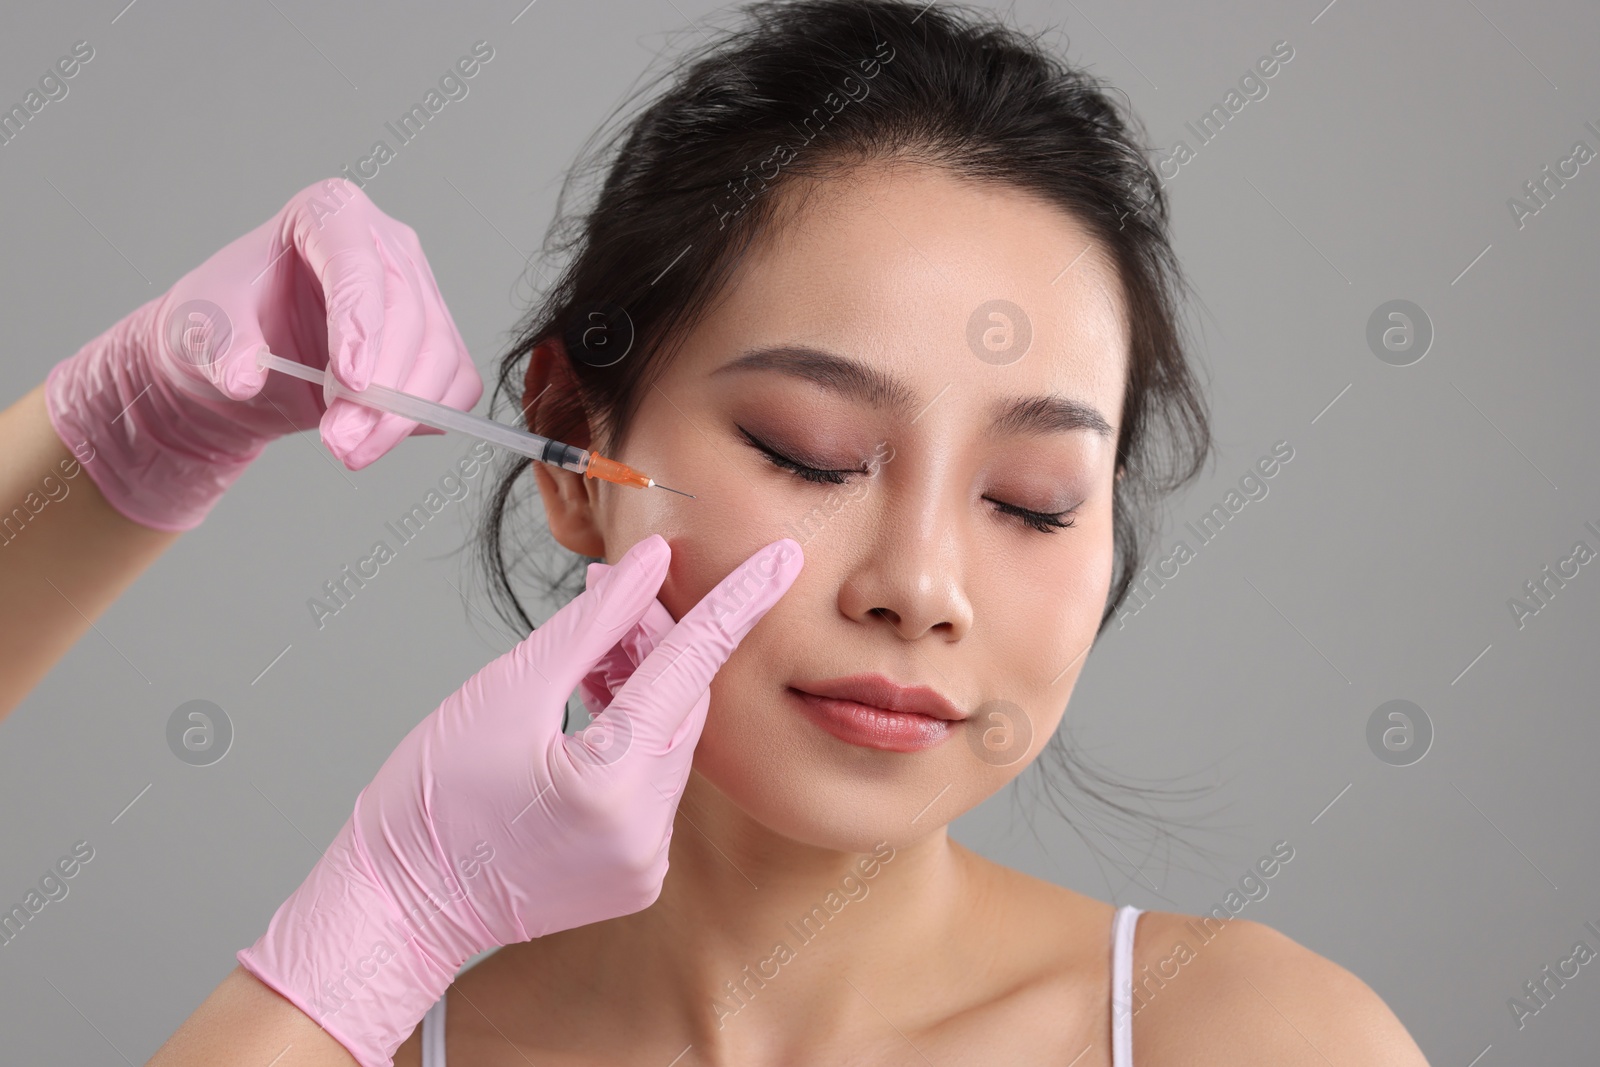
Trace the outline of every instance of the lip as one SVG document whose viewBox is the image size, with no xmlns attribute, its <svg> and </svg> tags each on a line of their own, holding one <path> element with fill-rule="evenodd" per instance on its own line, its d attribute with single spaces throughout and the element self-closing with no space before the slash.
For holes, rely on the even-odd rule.
<svg viewBox="0 0 1600 1067">
<path fill-rule="evenodd" d="M 902 752 L 918 751 L 935 746 L 948 739 L 955 723 L 967 718 L 967 713 L 937 691 L 925 686 L 903 686 L 879 674 L 862 674 L 849 677 L 793 684 L 789 689 L 813 721 L 839 739 L 863 747 Z"/>
<path fill-rule="evenodd" d="M 796 683 L 791 687 L 811 695 L 848 701 L 891 712 L 912 713 L 949 721 L 961 720 L 968 717 L 968 713 L 934 689 L 924 686 L 904 686 L 880 674 L 869 673 L 821 681 Z"/>
</svg>

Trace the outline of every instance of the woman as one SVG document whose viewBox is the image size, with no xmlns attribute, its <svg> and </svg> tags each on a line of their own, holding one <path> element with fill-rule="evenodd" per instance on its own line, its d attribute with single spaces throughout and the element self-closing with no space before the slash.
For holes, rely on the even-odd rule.
<svg viewBox="0 0 1600 1067">
<path fill-rule="evenodd" d="M 1155 498 L 1193 477 L 1209 448 L 1203 407 L 1179 343 L 1166 201 L 1123 116 L 1093 84 L 1020 36 L 952 9 L 878 0 L 799 0 L 755 5 L 749 30 L 710 44 L 621 136 L 597 202 L 573 235 L 574 260 L 503 363 L 498 383 L 537 431 L 620 458 L 695 497 L 621 489 L 534 464 L 548 527 L 559 545 L 591 560 L 587 591 L 424 719 L 383 767 L 328 853 L 229 977 L 151 1063 L 346 1063 L 489 1067 L 502 1064 L 874 1062 L 1114 1065 L 1424 1063 L 1398 1019 L 1358 978 L 1262 925 L 1114 907 L 989 862 L 949 840 L 946 825 L 1016 777 L 1055 733 L 1088 649 L 1128 592 Z M 465 407 L 475 400 L 443 331 L 430 346 L 435 374 L 388 377 Z M 598 725 L 571 742 L 555 737 L 555 710 L 579 683 Z M 500 594 L 511 593 L 500 546 L 511 481 L 497 495 L 485 539 Z M 359 462 L 409 429 L 395 422 Z"/>
</svg>

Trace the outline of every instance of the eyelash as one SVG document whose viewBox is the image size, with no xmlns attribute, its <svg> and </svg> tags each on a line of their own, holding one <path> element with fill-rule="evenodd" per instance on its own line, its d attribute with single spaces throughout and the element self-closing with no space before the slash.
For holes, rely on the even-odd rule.
<svg viewBox="0 0 1600 1067">
<path fill-rule="evenodd" d="M 740 433 L 750 445 L 759 451 L 775 466 L 794 474 L 808 482 L 834 485 L 843 484 L 847 475 L 869 472 L 858 470 L 825 469 L 808 466 L 778 452 L 742 427 L 738 427 Z M 1075 526 L 1075 521 L 1070 516 L 1073 509 L 1055 513 L 1038 512 L 986 497 L 1000 512 L 1020 519 L 1027 526 L 1042 533 L 1051 533 Z"/>
</svg>

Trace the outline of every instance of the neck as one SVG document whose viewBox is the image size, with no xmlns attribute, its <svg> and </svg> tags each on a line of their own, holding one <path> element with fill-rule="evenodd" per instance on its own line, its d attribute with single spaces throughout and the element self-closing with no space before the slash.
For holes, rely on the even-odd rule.
<svg viewBox="0 0 1600 1067">
<path fill-rule="evenodd" d="M 627 1007 L 622 1024 L 646 1034 L 676 1034 L 696 1049 L 696 1062 L 739 1062 L 741 1055 L 778 1048 L 815 1048 L 825 1034 L 883 1030 L 883 1011 L 912 1011 L 927 996 L 928 983 L 907 978 L 934 975 L 974 906 L 973 855 L 951 841 L 942 827 L 911 843 L 863 842 L 855 852 L 815 846 L 778 835 L 741 810 L 695 772 L 680 803 L 670 845 L 669 869 L 658 901 L 639 913 L 544 937 L 525 956 L 541 1022 L 564 1029 L 592 1015 L 615 1034 L 619 1005 Z"/>
</svg>

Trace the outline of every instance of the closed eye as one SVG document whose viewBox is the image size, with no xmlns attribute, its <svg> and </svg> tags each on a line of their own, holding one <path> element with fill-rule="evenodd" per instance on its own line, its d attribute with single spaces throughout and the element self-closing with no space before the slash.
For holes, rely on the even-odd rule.
<svg viewBox="0 0 1600 1067">
<path fill-rule="evenodd" d="M 806 481 L 827 484 L 842 484 L 850 474 L 868 473 L 867 471 L 850 469 L 831 469 L 809 466 L 779 452 L 753 435 L 742 427 L 738 427 L 740 433 L 750 445 L 759 451 L 775 466 L 795 474 Z"/>
<path fill-rule="evenodd" d="M 819 468 L 802 463 L 776 450 L 740 426 L 739 431 L 748 444 L 757 450 L 776 467 L 788 471 L 809 482 L 834 485 L 843 484 L 849 475 L 872 473 L 868 470 Z M 986 497 L 1000 513 L 1017 518 L 1031 528 L 1043 533 L 1051 533 L 1076 525 L 1071 515 L 1075 508 L 1057 512 L 1041 512 Z"/>
<path fill-rule="evenodd" d="M 1071 516 L 1074 509 L 1051 513 L 1035 511 L 986 497 L 1001 513 L 1017 517 L 1030 527 L 1044 533 L 1052 533 L 1061 529 L 1073 527 L 1075 523 Z"/>
</svg>

